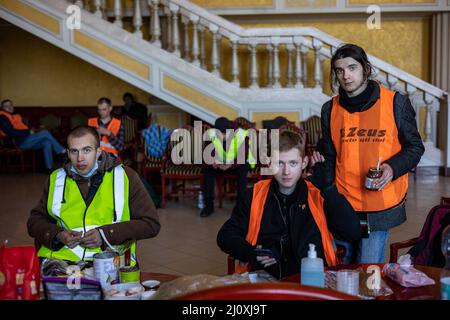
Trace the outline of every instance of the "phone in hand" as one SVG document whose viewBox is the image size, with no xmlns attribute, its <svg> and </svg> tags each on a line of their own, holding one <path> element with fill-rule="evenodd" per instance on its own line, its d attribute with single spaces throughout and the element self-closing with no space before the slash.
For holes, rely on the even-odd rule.
<svg viewBox="0 0 450 320">
<path fill-rule="evenodd" d="M 254 250 L 257 256 L 268 256 L 277 260 L 279 259 L 277 257 L 271 249 L 261 248 L 255 248 Z"/>
</svg>

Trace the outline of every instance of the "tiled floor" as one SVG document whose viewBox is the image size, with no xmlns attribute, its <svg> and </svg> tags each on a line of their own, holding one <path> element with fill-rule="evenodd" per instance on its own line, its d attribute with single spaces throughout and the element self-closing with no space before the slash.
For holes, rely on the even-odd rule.
<svg viewBox="0 0 450 320">
<path fill-rule="evenodd" d="M 223 209 L 217 209 L 215 214 L 206 218 L 200 218 L 194 201 L 189 198 L 178 203 L 169 201 L 166 209 L 159 209 L 159 215 L 162 226 L 161 231 L 157 237 L 139 242 L 138 247 L 138 255 L 142 270 L 157 272 L 177 274 L 194 274 L 205 273 L 219 275 L 225 275 L 227 270 L 226 255 L 220 251 L 216 244 L 216 236 L 220 227 L 229 216 L 232 209 L 232 203 L 225 203 Z M 24 176 L 14 175 L 0 175 L 0 240 L 8 239 L 10 245 L 18 245 L 33 244 L 33 240 L 28 235 L 26 229 L 26 222 L 30 210 L 40 198 L 42 188 L 46 180 L 46 176 L 42 174 L 28 174 Z M 439 202 L 440 196 L 450 196 L 450 178 L 426 175 L 419 175 L 415 184 L 411 177 L 407 206 L 408 218 L 407 222 L 391 231 L 389 242 L 404 240 L 418 235 L 428 212 L 431 207 Z M 390 251 L 386 250 L 386 259 Z"/>
</svg>

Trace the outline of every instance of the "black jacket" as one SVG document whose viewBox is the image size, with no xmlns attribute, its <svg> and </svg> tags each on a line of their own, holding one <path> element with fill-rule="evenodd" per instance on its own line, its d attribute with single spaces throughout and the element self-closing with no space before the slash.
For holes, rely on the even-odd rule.
<svg viewBox="0 0 450 320">
<path fill-rule="evenodd" d="M 293 194 L 287 197 L 282 195 L 278 190 L 278 183 L 273 179 L 265 204 L 257 244 L 266 249 L 271 249 L 278 258 L 278 263 L 267 268 L 265 270 L 277 278 L 281 278 L 300 272 L 301 259 L 307 256 L 309 242 L 315 244 L 318 257 L 324 258 L 324 254 L 320 232 L 309 209 L 307 201 L 308 191 L 305 181 L 300 179 Z M 251 205 L 253 194 L 253 188 L 251 188 L 244 200 L 239 201 L 234 208 L 231 218 L 227 220 L 220 230 L 217 237 L 217 243 L 221 250 L 242 262 L 250 262 L 253 270 L 263 269 L 255 260 L 254 249 L 246 240 L 249 222 Z M 346 199 L 338 193 L 334 185 L 321 192 L 324 199 L 324 208 L 329 229 L 336 238 L 347 241 L 358 241 L 361 235 L 357 216 Z"/>
</svg>

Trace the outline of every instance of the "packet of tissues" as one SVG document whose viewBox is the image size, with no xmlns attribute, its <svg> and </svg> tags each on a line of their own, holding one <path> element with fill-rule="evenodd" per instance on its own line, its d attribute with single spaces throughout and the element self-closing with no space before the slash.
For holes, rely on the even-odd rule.
<svg viewBox="0 0 450 320">
<path fill-rule="evenodd" d="M 427 276 L 426 274 L 418 270 L 412 266 L 411 258 L 412 257 L 408 254 L 402 256 L 398 259 L 397 263 L 390 263 L 386 264 L 383 268 L 383 273 L 391 279 L 397 283 L 404 287 L 418 287 L 435 284 L 435 281 Z"/>
</svg>

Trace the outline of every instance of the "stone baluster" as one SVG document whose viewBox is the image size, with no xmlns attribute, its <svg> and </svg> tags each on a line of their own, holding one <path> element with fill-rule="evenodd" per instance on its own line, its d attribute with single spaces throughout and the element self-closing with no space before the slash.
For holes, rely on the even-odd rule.
<svg viewBox="0 0 450 320">
<path fill-rule="evenodd" d="M 143 37 L 143 34 L 141 30 L 143 24 L 141 8 L 140 0 L 134 0 L 133 20 L 134 32 L 134 34 L 141 38 Z"/>
<path fill-rule="evenodd" d="M 114 15 L 115 17 L 114 24 L 121 28 L 123 27 L 122 16 L 122 0 L 114 0 Z"/>
<path fill-rule="evenodd" d="M 419 126 L 419 111 L 417 105 L 417 103 L 414 103 L 413 95 L 417 92 L 417 88 L 414 86 L 407 83 L 405 85 L 405 90 L 412 105 L 413 106 L 416 113 L 416 124 L 418 128 Z"/>
<path fill-rule="evenodd" d="M 94 15 L 95 15 L 100 18 L 103 18 L 103 14 L 102 9 L 103 1 L 101 0 L 95 0 L 94 3 L 94 9 L 95 7 Z"/>
<path fill-rule="evenodd" d="M 280 39 L 278 38 L 272 38 L 273 50 L 273 58 L 274 56 L 273 63 L 273 88 L 281 88 L 280 77 L 280 71 L 279 50 L 279 45 Z"/>
<path fill-rule="evenodd" d="M 273 59 L 273 45 L 271 44 L 267 44 L 266 47 L 268 54 L 268 60 L 267 77 L 268 81 L 267 86 L 268 88 L 272 88 L 273 86 L 273 64 L 274 66 Z"/>
<path fill-rule="evenodd" d="M 304 86 L 302 82 L 303 72 L 303 66 L 301 56 L 301 52 L 303 45 L 303 38 L 301 37 L 295 37 L 294 39 L 294 43 L 296 51 L 295 60 L 295 77 L 296 79 L 294 87 L 297 88 L 303 88 Z"/>
<path fill-rule="evenodd" d="M 322 65 L 321 67 L 322 62 L 320 51 L 323 45 L 323 44 L 320 40 L 314 39 L 313 40 L 313 46 L 315 53 L 314 74 L 314 78 L 315 84 L 314 88 L 322 88 L 323 80 L 323 74 Z"/>
<path fill-rule="evenodd" d="M 179 21 L 178 13 L 179 11 L 179 6 L 170 3 L 169 7 L 172 15 L 172 30 L 173 34 L 172 39 L 172 53 L 179 57 L 181 56 L 180 49 L 179 25 L 178 21 Z"/>
<path fill-rule="evenodd" d="M 212 33 L 212 55 L 211 59 L 212 67 L 212 74 L 216 75 L 216 76 L 220 77 L 220 55 L 219 57 L 220 43 L 221 37 L 219 33 L 218 34 L 219 28 L 217 25 L 210 25 L 209 29 Z"/>
<path fill-rule="evenodd" d="M 230 39 L 230 45 L 232 49 L 232 57 L 231 74 L 232 78 L 231 83 L 239 87 L 240 85 L 239 79 L 238 74 L 239 76 L 238 47 L 238 40 L 237 38 L 234 38 Z"/>
<path fill-rule="evenodd" d="M 200 23 L 199 27 L 200 35 L 200 66 L 201 68 L 206 70 L 207 66 L 206 65 L 206 53 L 205 38 L 205 34 L 206 28 L 202 25 Z"/>
<path fill-rule="evenodd" d="M 309 50 L 309 49 L 306 45 L 302 45 L 301 47 L 302 61 L 303 69 L 302 80 L 305 88 L 308 84 L 308 76 L 307 61 L 307 57 Z"/>
<path fill-rule="evenodd" d="M 159 0 L 148 0 L 148 4 L 151 8 L 150 30 L 151 42 L 153 44 L 159 47 L 161 47 L 161 41 L 160 39 L 161 35 L 161 31 L 159 13 Z"/>
<path fill-rule="evenodd" d="M 390 74 L 388 74 L 387 77 L 387 82 L 390 90 L 394 90 L 395 86 L 397 85 L 398 79 L 398 78 Z"/>
<path fill-rule="evenodd" d="M 84 1 L 82 0 L 77 0 L 74 2 L 74 6 L 75 5 L 82 9 L 84 8 Z"/>
<path fill-rule="evenodd" d="M 251 89 L 255 89 L 259 88 L 258 81 L 258 74 L 257 53 L 257 45 L 258 45 L 256 41 L 251 41 L 249 44 L 250 54 L 251 58 L 250 79 L 251 82 L 249 88 Z"/>
<path fill-rule="evenodd" d="M 293 75 L 294 77 L 293 62 L 293 52 L 295 48 L 296 47 L 292 44 L 288 44 L 286 45 L 287 57 L 287 87 L 289 88 L 293 88 L 294 86 L 294 82 Z"/>
<path fill-rule="evenodd" d="M 189 33 L 189 18 L 188 18 L 183 15 L 182 16 L 181 21 L 184 26 L 184 47 L 183 45 L 184 53 L 184 58 L 185 60 L 190 62 L 191 57 L 190 56 L 190 52 Z"/>
<path fill-rule="evenodd" d="M 165 38 L 165 47 L 167 51 L 172 52 L 173 48 L 173 42 L 172 21 L 172 17 L 171 12 L 169 8 L 169 6 L 165 6 L 163 11 L 166 18 Z"/>
<path fill-rule="evenodd" d="M 430 95 L 426 93 L 424 93 L 424 101 L 426 105 L 426 111 L 425 132 L 425 143 L 431 143 L 432 141 L 432 109 L 434 100 L 433 96 Z"/>
<path fill-rule="evenodd" d="M 199 36 L 198 32 L 199 30 L 198 26 L 199 22 L 199 16 L 191 14 L 190 19 L 192 23 L 193 27 L 192 52 L 192 63 L 196 66 L 200 67 L 200 58 L 199 60 L 200 53 Z"/>
</svg>

